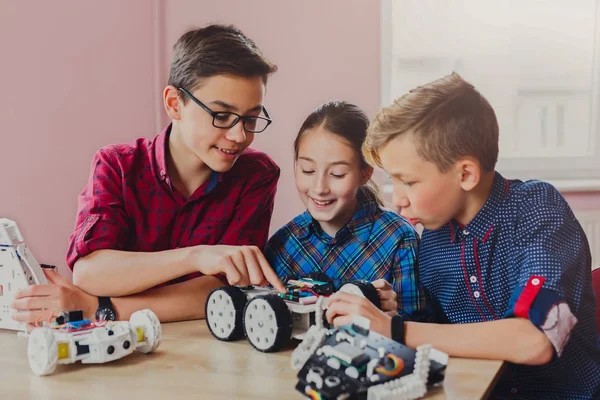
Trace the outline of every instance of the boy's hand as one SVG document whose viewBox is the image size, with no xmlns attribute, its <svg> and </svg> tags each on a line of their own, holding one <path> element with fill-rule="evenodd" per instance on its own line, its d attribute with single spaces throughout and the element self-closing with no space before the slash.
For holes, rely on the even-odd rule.
<svg viewBox="0 0 600 400">
<path fill-rule="evenodd" d="M 210 275 L 225 274 L 228 282 L 232 285 L 247 286 L 251 284 L 265 286 L 268 282 L 281 293 L 285 293 L 286 291 L 284 286 L 258 247 L 254 246 L 230 246 L 226 245 L 202 246 L 195 247 L 200 251 L 192 256 L 194 264 L 199 271 L 206 275 Z"/>
<path fill-rule="evenodd" d="M 374 331 L 387 337 L 391 337 L 391 317 L 386 313 L 379 309 L 371 302 L 365 298 L 354 294 L 342 292 L 338 292 L 329 297 L 326 315 L 328 322 L 332 323 L 336 326 L 351 324 L 354 315 L 359 315 L 370 320 L 370 330 Z"/>
<path fill-rule="evenodd" d="M 90 295 L 71 283 L 69 280 L 63 277 L 57 272 L 53 270 L 44 269 L 43 271 L 50 283 L 30 286 L 17 292 L 15 298 L 11 304 L 11 307 L 18 311 L 11 316 L 16 321 L 32 324 L 52 316 L 56 316 L 63 311 L 67 311 L 82 310 L 85 318 L 92 319 L 98 306 L 98 300 L 96 296 Z"/>
<path fill-rule="evenodd" d="M 394 313 L 391 315 L 397 314 L 398 308 L 397 295 L 392 286 L 387 280 L 383 279 L 378 279 L 380 280 L 373 281 L 372 284 L 377 290 L 381 303 L 381 309 L 385 312 Z"/>
</svg>

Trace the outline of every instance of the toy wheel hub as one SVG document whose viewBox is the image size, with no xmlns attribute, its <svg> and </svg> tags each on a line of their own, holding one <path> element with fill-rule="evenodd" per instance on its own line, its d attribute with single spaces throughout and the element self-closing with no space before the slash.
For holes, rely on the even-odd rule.
<svg viewBox="0 0 600 400">
<path fill-rule="evenodd" d="M 214 333 L 221 337 L 228 337 L 235 328 L 235 315 L 236 311 L 231 298 L 226 292 L 221 291 L 210 297 L 207 307 L 207 315 L 210 319 L 211 327 Z M 214 318 L 214 316 L 218 316 L 218 318 Z"/>
<path fill-rule="evenodd" d="M 274 343 L 277 335 L 278 327 L 275 312 L 269 303 L 263 299 L 256 299 L 247 307 L 245 320 L 246 328 L 246 333 L 253 344 L 259 349 L 264 350 L 270 348 Z"/>
</svg>

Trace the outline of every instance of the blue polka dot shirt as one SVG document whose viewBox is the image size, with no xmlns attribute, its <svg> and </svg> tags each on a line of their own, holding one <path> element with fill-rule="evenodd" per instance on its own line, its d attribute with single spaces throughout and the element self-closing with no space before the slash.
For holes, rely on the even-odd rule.
<svg viewBox="0 0 600 400">
<path fill-rule="evenodd" d="M 595 312 L 595 298 L 591 283 L 591 255 L 585 234 L 562 195 L 550 184 L 538 181 L 507 180 L 496 172 L 491 193 L 485 205 L 467 226 L 462 226 L 453 220 L 438 230 L 423 232 L 419 254 L 419 272 L 422 285 L 432 298 L 438 321 L 444 323 L 470 323 L 517 317 L 527 318 L 548 337 L 555 350 L 554 358 L 544 366 L 530 366 L 509 364 L 496 387 L 492 398 L 529 399 L 600 399 L 600 337 L 596 329 Z"/>
</svg>

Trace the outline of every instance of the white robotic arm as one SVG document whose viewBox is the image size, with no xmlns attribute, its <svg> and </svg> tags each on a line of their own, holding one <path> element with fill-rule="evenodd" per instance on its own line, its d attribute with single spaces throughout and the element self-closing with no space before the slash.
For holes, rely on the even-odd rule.
<svg viewBox="0 0 600 400">
<path fill-rule="evenodd" d="M 0 329 L 5 329 L 21 331 L 25 331 L 25 325 L 14 321 L 11 316 L 14 310 L 9 307 L 18 290 L 25 288 L 30 285 L 47 283 L 47 280 L 40 265 L 24 243 L 20 230 L 15 222 L 4 218 L 0 218 Z"/>
</svg>

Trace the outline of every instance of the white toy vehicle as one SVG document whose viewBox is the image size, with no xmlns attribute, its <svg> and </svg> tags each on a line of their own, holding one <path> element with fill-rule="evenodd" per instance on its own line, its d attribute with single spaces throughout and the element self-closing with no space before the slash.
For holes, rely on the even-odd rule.
<svg viewBox="0 0 600 400">
<path fill-rule="evenodd" d="M 304 341 L 293 351 L 291 359 L 292 368 L 298 371 L 296 390 L 312 399 L 324 399 L 413 400 L 424 396 L 429 386 L 443 383 L 449 356 L 427 345 L 421 346 L 415 351 L 403 345 L 369 330 L 370 320 L 356 315 L 352 324 L 329 330 L 318 326 L 312 326 L 305 336 Z"/>
<path fill-rule="evenodd" d="M 48 283 L 41 267 L 27 247 L 23 240 L 23 237 L 16 223 L 8 219 L 0 218 L 0 329 L 5 329 L 21 331 L 25 331 L 25 324 L 14 321 L 10 315 L 15 311 L 10 308 L 10 305 L 18 291 L 31 285 Z"/>
<path fill-rule="evenodd" d="M 328 296 L 335 291 L 332 281 L 305 279 L 287 280 L 286 287 L 289 293 L 279 294 L 276 290 L 258 287 L 242 288 L 231 286 L 214 289 L 208 296 L 205 309 L 206 323 L 212 335 L 219 340 L 226 341 L 238 340 L 245 336 L 254 348 L 263 352 L 275 352 L 288 344 L 291 338 L 302 340 L 311 325 L 322 324 L 324 307 Z M 380 301 L 376 290 L 370 283 L 363 281 L 352 281 L 341 286 L 339 290 L 363 295 L 380 308 Z"/>
<path fill-rule="evenodd" d="M 105 363 L 122 358 L 130 354 L 135 350 L 142 353 L 150 353 L 156 350 L 161 341 L 161 326 L 159 320 L 153 312 L 147 309 L 133 313 L 129 321 L 99 321 L 93 322 L 88 320 L 70 321 L 62 325 L 36 328 L 30 334 L 28 345 L 28 357 L 30 367 L 34 374 L 41 376 L 52 374 L 58 364 L 68 364 L 80 361 L 84 363 Z"/>
</svg>

